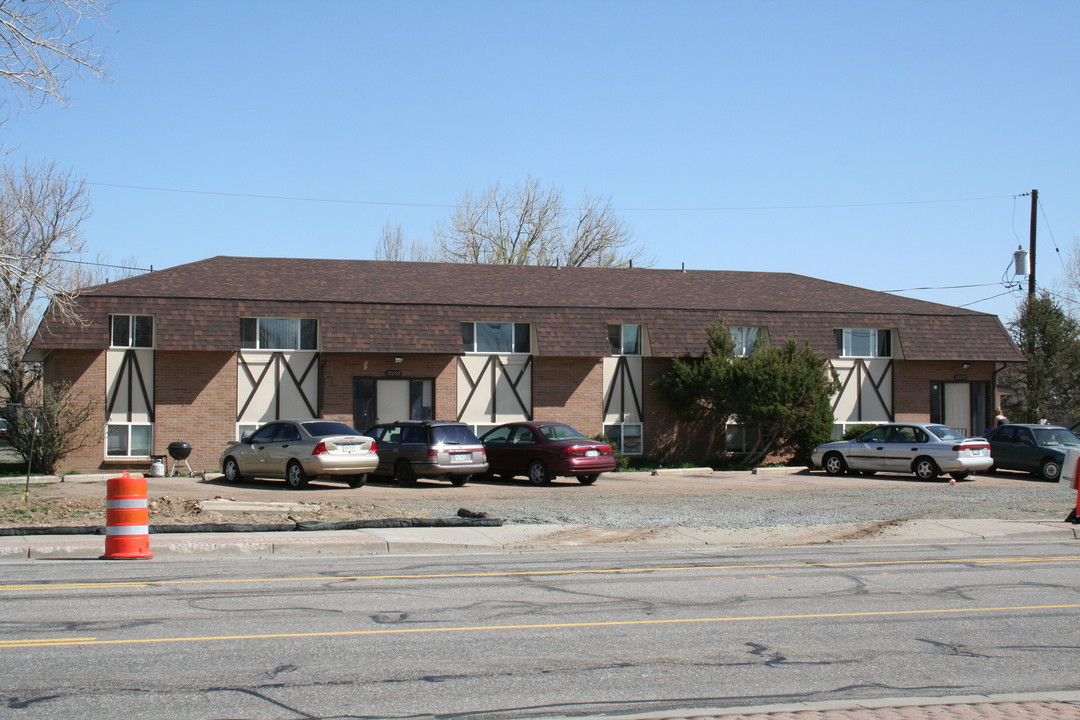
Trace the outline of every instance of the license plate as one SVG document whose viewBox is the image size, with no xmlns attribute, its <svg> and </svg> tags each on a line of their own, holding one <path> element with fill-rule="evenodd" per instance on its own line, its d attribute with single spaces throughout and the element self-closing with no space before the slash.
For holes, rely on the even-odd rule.
<svg viewBox="0 0 1080 720">
<path fill-rule="evenodd" d="M 471 462 L 472 458 L 472 453 L 452 453 L 450 457 L 451 463 L 456 464 L 465 464 Z"/>
<path fill-rule="evenodd" d="M 341 451 L 345 453 L 353 453 L 357 446 L 354 444 L 344 444 L 338 446 Z"/>
<path fill-rule="evenodd" d="M 586 457 L 596 457 L 600 454 L 598 450 L 592 449 L 594 450 L 587 450 L 585 454 Z"/>
</svg>

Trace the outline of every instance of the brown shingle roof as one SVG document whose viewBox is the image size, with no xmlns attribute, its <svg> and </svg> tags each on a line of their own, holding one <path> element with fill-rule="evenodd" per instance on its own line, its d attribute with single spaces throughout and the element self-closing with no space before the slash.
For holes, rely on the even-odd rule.
<svg viewBox="0 0 1080 720">
<path fill-rule="evenodd" d="M 786 273 L 481 265 L 309 259 L 251 258 L 220 256 L 85 289 L 80 301 L 90 325 L 82 329 L 53 323 L 39 330 L 34 349 L 106 347 L 109 313 L 153 313 L 157 319 L 157 348 L 179 350 L 236 350 L 239 344 L 237 317 L 305 316 L 321 319 L 323 351 L 382 353 L 457 353 L 461 347 L 460 321 L 515 321 L 535 323 L 538 341 L 537 354 L 598 356 L 607 354 L 607 323 L 639 323 L 647 326 L 654 356 L 676 356 L 703 351 L 705 344 L 704 328 L 723 314 L 729 324 L 766 326 L 774 343 L 790 337 L 806 341 L 823 356 L 836 356 L 833 328 L 872 327 L 898 329 L 906 359 L 1018 361 L 1022 358 L 996 316 Z"/>
</svg>

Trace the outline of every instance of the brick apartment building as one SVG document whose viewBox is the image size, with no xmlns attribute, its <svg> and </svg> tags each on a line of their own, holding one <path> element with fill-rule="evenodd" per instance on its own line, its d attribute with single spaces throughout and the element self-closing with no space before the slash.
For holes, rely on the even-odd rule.
<svg viewBox="0 0 1080 720">
<path fill-rule="evenodd" d="M 85 472 L 141 471 L 175 439 L 192 444 L 191 468 L 212 471 L 224 446 L 246 430 L 277 418 L 323 417 L 347 422 L 362 431 L 377 421 L 408 418 L 460 419 L 479 430 L 516 419 L 561 420 L 589 435 L 604 432 L 628 454 L 668 455 L 691 452 L 695 439 L 687 438 L 651 385 L 675 357 L 700 355 L 706 349 L 706 327 L 722 318 L 736 341 L 736 352 L 748 352 L 758 340 L 777 345 L 791 338 L 807 343 L 836 370 L 843 386 L 833 401 L 837 434 L 849 424 L 897 420 L 941 422 L 980 435 L 993 414 L 995 375 L 1005 364 L 1024 360 L 996 316 L 784 273 L 477 265 L 220 256 L 85 289 L 80 297 L 82 325 L 48 320 L 37 331 L 27 359 L 43 361 L 46 381 L 66 380 L 79 392 L 102 400 L 101 441 L 66 458 L 63 469 Z"/>
</svg>

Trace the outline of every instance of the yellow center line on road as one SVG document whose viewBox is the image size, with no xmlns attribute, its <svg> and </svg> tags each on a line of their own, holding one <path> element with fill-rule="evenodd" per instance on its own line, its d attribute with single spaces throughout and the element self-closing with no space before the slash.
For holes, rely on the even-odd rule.
<svg viewBox="0 0 1080 720">
<path fill-rule="evenodd" d="M 38 641 L 0 641 L 0 649 L 36 647 L 145 644 L 152 643 L 207 642 L 212 641 L 361 636 L 472 632 L 547 629 L 562 629 L 733 622 L 768 621 L 837 618 L 906 616 L 941 614 L 963 614 L 1080 608 L 1079 604 L 1068 604 L 966 608 L 948 608 L 913 610 L 822 613 L 785 615 L 636 620 L 482 626 L 402 628 L 367 630 L 310 632 L 302 633 L 274 633 L 270 634 L 123 639 L 113 640 L 82 639 Z"/>
<path fill-rule="evenodd" d="M 69 644 L 83 642 L 95 641 L 98 638 L 92 637 L 87 637 L 83 638 L 37 638 L 21 640 L 0 640 L 0 646 L 5 647 L 15 647 L 26 646 L 35 647 L 52 645 L 57 644 Z"/>
<path fill-rule="evenodd" d="M 158 587 L 178 585 L 309 582 L 385 580 L 480 578 L 532 576 L 587 575 L 740 570 L 836 568 L 916 565 L 1039 563 L 1080 561 L 1080 555 L 1027 558 L 978 558 L 870 561 L 688 566 L 584 569 L 534 570 L 462 573 L 391 574 L 249 578 L 161 580 L 41 584 L 0 585 L 0 592 L 39 590 L 119 588 L 130 587 Z"/>
</svg>

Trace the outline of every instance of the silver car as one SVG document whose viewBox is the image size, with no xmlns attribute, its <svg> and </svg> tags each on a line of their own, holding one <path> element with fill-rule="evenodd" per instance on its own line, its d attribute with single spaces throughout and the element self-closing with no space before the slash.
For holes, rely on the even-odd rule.
<svg viewBox="0 0 1080 720">
<path fill-rule="evenodd" d="M 251 433 L 245 433 L 241 441 L 230 446 L 221 455 L 220 466 L 227 482 L 239 482 L 245 477 L 284 478 L 290 488 L 303 488 L 312 478 L 332 478 L 347 482 L 351 488 L 364 485 L 368 476 L 378 465 L 377 447 L 372 438 L 362 435 L 349 426 L 339 422 L 316 419 L 298 421 L 286 420 L 270 422 Z"/>
<path fill-rule="evenodd" d="M 816 467 L 822 467 L 829 475 L 840 475 L 853 471 L 869 474 L 880 472 L 913 473 L 922 480 L 936 479 L 943 472 L 960 481 L 972 473 L 989 469 L 993 463 L 988 442 L 983 438 L 968 438 L 945 425 L 921 423 L 890 423 L 876 426 L 851 440 L 831 442 L 819 446 L 812 452 L 812 461 Z"/>
</svg>

